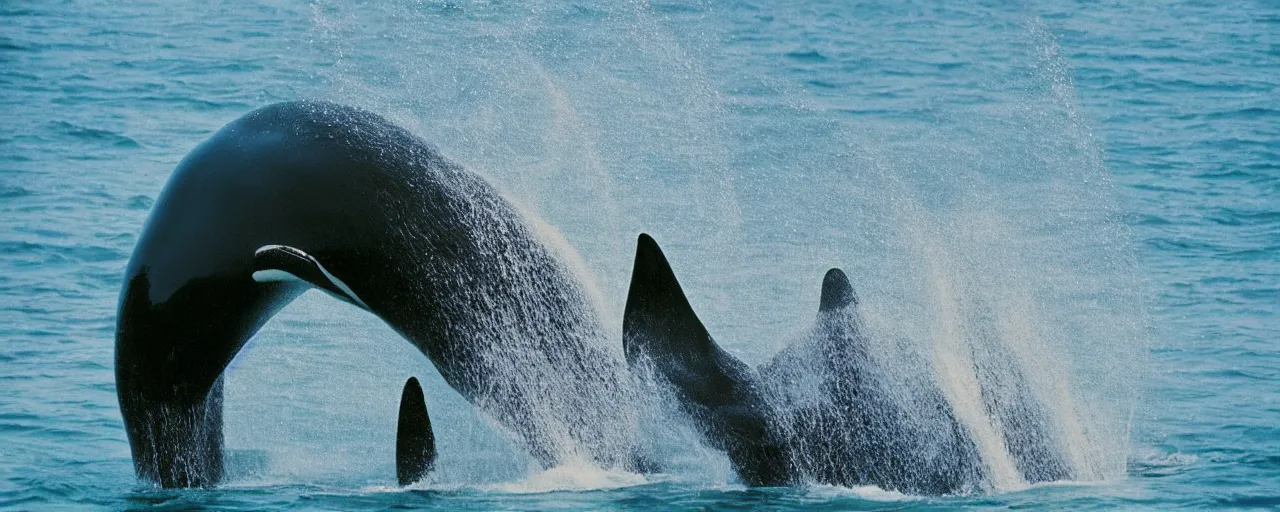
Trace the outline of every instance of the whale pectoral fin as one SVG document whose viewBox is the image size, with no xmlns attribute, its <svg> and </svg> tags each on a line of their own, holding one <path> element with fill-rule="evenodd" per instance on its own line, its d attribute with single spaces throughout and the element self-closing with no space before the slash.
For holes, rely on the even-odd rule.
<svg viewBox="0 0 1280 512">
<path fill-rule="evenodd" d="M 745 364 L 720 348 L 697 317 L 660 248 L 650 236 L 641 233 L 638 241 L 637 252 L 623 319 L 624 349 L 627 359 L 633 367 L 646 362 L 651 363 L 655 372 L 675 388 L 684 407 L 693 417 L 710 445 L 726 451 L 742 479 L 750 485 L 775 485 L 788 479 L 785 448 L 771 425 L 772 412 L 762 395 L 756 374 Z"/>
<path fill-rule="evenodd" d="M 437 454 L 434 435 L 426 407 L 423 391 L 417 379 L 411 376 L 406 382 L 402 392 L 397 429 L 396 450 L 396 472 L 399 485 L 406 486 L 417 482 L 434 469 Z"/>
<path fill-rule="evenodd" d="M 821 291 L 819 311 L 824 312 L 835 311 L 858 304 L 858 299 L 845 273 L 838 268 L 832 268 L 825 274 Z"/>
<path fill-rule="evenodd" d="M 302 281 L 322 290 L 339 299 L 366 310 L 370 309 L 347 285 L 331 273 L 318 261 L 312 256 L 297 248 L 281 245 L 267 245 L 255 250 L 253 279 L 258 282 L 279 282 Z"/>
</svg>

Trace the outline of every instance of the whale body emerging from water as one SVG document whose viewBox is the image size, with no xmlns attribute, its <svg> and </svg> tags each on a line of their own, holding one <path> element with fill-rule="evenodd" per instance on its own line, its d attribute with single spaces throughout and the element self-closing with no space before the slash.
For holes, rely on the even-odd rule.
<svg viewBox="0 0 1280 512">
<path fill-rule="evenodd" d="M 880 364 L 863 331 L 857 312 L 857 297 L 843 272 L 834 268 L 825 275 L 816 322 L 801 340 L 786 348 L 760 369 L 760 378 L 775 395 L 776 414 L 781 415 L 793 448 L 796 477 L 820 483 L 845 486 L 874 485 L 911 494 L 966 494 L 979 491 L 989 479 L 975 442 L 960 423 L 928 370 L 893 373 Z M 914 368 L 927 368 L 927 363 L 918 358 L 910 362 Z"/>
<path fill-rule="evenodd" d="M 624 351 L 632 368 L 666 382 L 709 444 L 725 452 L 744 483 L 756 486 L 823 484 L 845 486 L 873 485 L 910 494 L 938 495 L 976 493 L 990 487 L 991 476 L 973 436 L 955 414 L 923 358 L 906 359 L 919 369 L 902 375 L 884 366 L 873 352 L 857 312 L 858 299 L 844 272 L 834 268 L 825 275 L 816 322 L 803 339 L 782 351 L 756 371 L 720 348 L 695 314 L 663 253 L 651 236 L 640 235 L 624 317 Z M 981 381 L 985 412 L 1001 424 L 1007 450 L 1026 482 L 1072 479 L 1074 473 L 1049 424 L 1046 413 L 1030 393 L 1022 375 L 1008 366 L 985 364 L 975 369 Z"/>
<path fill-rule="evenodd" d="M 507 428 L 533 456 L 548 466 L 573 458 L 613 468 L 631 464 L 634 422 L 627 415 L 630 376 L 622 359 L 607 347 L 605 332 L 581 282 L 538 237 L 514 207 L 483 179 L 446 160 L 421 140 L 374 113 L 329 103 L 306 101 L 269 105 L 232 122 L 195 149 L 177 167 L 154 206 L 127 267 L 117 321 L 115 364 L 118 397 L 138 476 L 166 487 L 209 486 L 222 478 L 222 373 L 234 356 L 272 315 L 312 286 L 378 316 L 432 360 L 448 384 Z M 411 479 L 423 466 L 406 471 Z"/>
</svg>

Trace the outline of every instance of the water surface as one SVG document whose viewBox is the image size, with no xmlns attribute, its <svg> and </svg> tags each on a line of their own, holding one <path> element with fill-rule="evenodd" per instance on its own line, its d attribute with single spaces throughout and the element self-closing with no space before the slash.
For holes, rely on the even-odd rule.
<svg viewBox="0 0 1280 512">
<path fill-rule="evenodd" d="M 843 2 L 605 3 L 370 2 L 121 3 L 74 0 L 0 5 L 0 406 L 0 507 L 19 509 L 105 508 L 324 509 L 650 509 L 1207 508 L 1280 506 L 1280 172 L 1280 9 L 1264 1 L 1225 6 L 1173 0 L 1138 6 L 1091 3 L 848 3 Z M 270 322 L 227 371 L 226 435 L 233 466 L 227 485 L 215 490 L 160 491 L 135 481 L 115 396 L 112 353 L 116 302 L 125 263 L 161 186 L 181 157 L 220 126 L 260 105 L 314 97 L 361 106 L 387 115 L 500 187 L 574 246 L 616 331 L 637 232 L 652 232 L 662 244 L 700 315 L 727 351 L 758 365 L 797 337 L 812 319 L 823 271 L 837 265 L 850 274 L 873 323 L 923 347 L 950 347 L 955 320 L 980 304 L 995 304 L 1026 366 L 1057 412 L 1083 426 L 1075 445 L 1091 464 L 1088 481 L 1026 488 L 1013 478 L 984 496 L 919 498 L 868 488 L 744 489 L 723 457 L 702 447 L 677 417 L 647 426 L 668 471 L 645 477 L 569 467 L 543 472 L 442 381 L 427 360 L 373 317 L 311 292 Z M 399 386 L 409 374 L 423 378 L 443 457 L 434 480 L 407 492 L 394 486 L 393 447 Z"/>
</svg>

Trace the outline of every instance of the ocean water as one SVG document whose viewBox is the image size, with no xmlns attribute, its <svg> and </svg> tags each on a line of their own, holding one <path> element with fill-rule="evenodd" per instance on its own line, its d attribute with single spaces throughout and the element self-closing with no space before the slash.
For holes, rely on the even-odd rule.
<svg viewBox="0 0 1280 512">
<path fill-rule="evenodd" d="M 102 2 L 74 0 L 0 4 L 0 509 L 620 509 L 1266 509 L 1280 507 L 1280 9 L 1275 3 L 948 2 L 602 2 Z M 997 476 L 988 492 L 973 496 L 919 497 L 869 488 L 748 489 L 736 481 L 724 456 L 702 446 L 678 413 L 654 411 L 642 426 L 664 469 L 657 475 L 618 474 L 585 467 L 539 468 L 497 427 L 445 385 L 428 360 L 374 317 L 311 291 L 268 323 L 226 372 L 227 482 L 214 490 L 159 490 L 136 480 L 114 390 L 113 338 L 122 273 L 150 207 L 177 161 L 219 127 L 261 105 L 312 97 L 356 105 L 384 114 L 491 181 L 577 252 L 576 267 L 597 293 L 606 324 L 618 332 L 636 233 L 649 232 L 663 245 L 696 310 L 725 349 L 756 366 L 796 339 L 812 321 L 823 271 L 840 266 L 858 289 L 869 324 L 932 358 L 948 398 L 977 432 L 984 423 L 967 401 L 964 319 L 978 310 L 994 311 L 1002 338 L 1057 421 L 1081 476 L 1078 481 L 1027 486 L 995 450 L 984 459 Z M 423 379 L 442 458 L 432 479 L 406 490 L 394 486 L 394 430 L 400 387 L 409 374 Z"/>
</svg>

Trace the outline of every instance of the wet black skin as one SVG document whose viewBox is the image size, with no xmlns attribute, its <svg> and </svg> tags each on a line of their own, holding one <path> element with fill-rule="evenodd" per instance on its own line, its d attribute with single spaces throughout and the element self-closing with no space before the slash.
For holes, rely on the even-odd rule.
<svg viewBox="0 0 1280 512">
<path fill-rule="evenodd" d="M 543 464 L 554 464 L 559 455 L 530 404 L 560 403 L 548 416 L 576 425 L 608 424 L 614 411 L 586 406 L 617 385 L 625 370 L 595 342 L 605 338 L 577 280 L 534 236 L 515 209 L 484 180 L 451 163 L 414 136 L 370 112 L 322 102 L 291 102 L 264 107 L 232 122 L 195 149 L 176 168 L 152 210 L 128 266 L 120 298 L 116 342 L 116 376 L 119 401 L 138 477 L 168 487 L 211 486 L 222 476 L 222 371 L 252 335 L 274 314 L 309 287 L 305 282 L 255 282 L 252 277 L 255 250 L 266 245 L 285 245 L 305 251 L 346 284 L 377 315 L 429 357 L 452 387 L 504 424 Z M 581 428 L 571 432 L 601 464 L 615 464 L 607 434 Z M 532 351 L 558 354 L 557 360 L 537 366 L 522 356 Z M 562 375 L 549 386 L 524 386 L 553 370 Z"/>
<path fill-rule="evenodd" d="M 434 469 L 437 453 L 434 434 L 425 402 L 424 394 L 420 384 L 415 377 L 410 377 L 406 382 L 402 392 L 397 425 L 396 454 L 396 463 L 397 483 L 402 486 L 411 485 L 421 480 Z"/>
<path fill-rule="evenodd" d="M 694 313 L 664 255 L 650 236 L 640 235 L 624 320 L 625 353 L 635 369 L 653 374 L 670 385 L 680 403 L 711 446 L 724 450 L 743 482 L 755 486 L 823 484 L 849 487 L 871 485 L 915 495 L 970 494 L 988 489 L 991 478 L 970 431 L 957 418 L 935 379 L 927 361 L 918 355 L 907 359 L 905 366 L 918 370 L 906 376 L 884 367 L 871 350 L 857 310 L 858 299 L 844 272 L 832 268 L 824 278 L 817 317 L 808 334 L 755 371 L 719 347 Z M 985 407 L 1003 422 L 1010 453 L 1029 482 L 1070 478 L 1069 467 L 1054 448 L 1055 437 L 1018 373 L 1005 370 L 1000 381 L 988 378 L 980 367 Z"/>
<path fill-rule="evenodd" d="M 841 486 L 874 485 L 911 494 L 971 494 L 989 487 L 990 477 L 971 432 L 957 419 L 925 357 L 909 353 L 904 365 L 921 371 L 886 370 L 874 354 L 857 309 L 858 301 L 846 276 L 840 269 L 831 269 L 824 278 L 818 315 L 807 337 L 783 350 L 760 370 L 761 378 L 775 394 L 775 401 L 787 418 L 797 470 L 805 480 Z M 991 308 L 982 307 L 978 318 L 969 320 L 966 338 L 974 350 L 975 372 L 985 413 L 1000 426 L 1008 453 L 1024 480 L 1033 483 L 1071 479 L 1075 475 L 1048 414 L 1030 389 L 1028 381 L 996 335 Z M 786 390 L 800 373 L 818 382 L 821 399 L 793 407 Z M 814 389 L 802 388 L 801 393 L 812 393 Z"/>
<path fill-rule="evenodd" d="M 872 353 L 857 311 L 858 299 L 842 270 L 832 268 L 824 278 L 818 314 L 807 336 L 779 353 L 759 371 L 788 429 L 798 479 L 808 482 L 849 487 L 872 485 L 913 495 L 967 494 L 981 491 L 989 478 L 971 433 L 959 422 L 933 377 L 927 362 L 918 357 L 910 365 L 913 375 L 899 375 L 905 368 L 886 370 Z M 794 383 L 806 381 L 810 384 L 798 386 Z"/>
<path fill-rule="evenodd" d="M 994 310 L 981 303 L 970 314 L 966 326 L 970 340 L 975 373 L 978 379 L 984 412 L 1000 427 L 1005 444 L 1016 467 L 1027 482 L 1034 483 L 1076 479 L 1076 473 L 1047 410 L 1031 389 L 1030 383 L 1017 363 L 1016 357 L 1002 341 L 995 325 Z"/>
<path fill-rule="evenodd" d="M 789 447 L 777 424 L 778 412 L 768 403 L 754 371 L 718 346 L 695 314 L 662 251 L 650 236 L 641 233 L 638 240 L 636 256 L 623 319 L 624 349 L 628 361 L 638 372 L 655 374 L 674 390 L 683 410 L 690 415 L 710 445 L 726 452 L 740 478 L 751 486 L 781 486 L 795 483 Z"/>
</svg>

